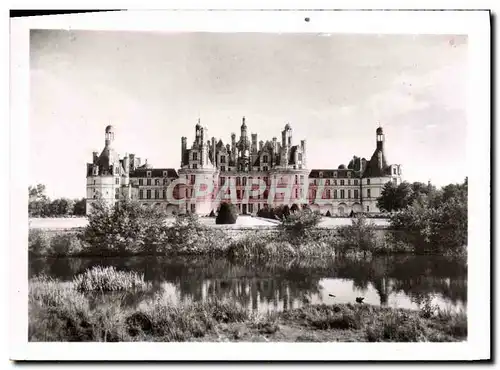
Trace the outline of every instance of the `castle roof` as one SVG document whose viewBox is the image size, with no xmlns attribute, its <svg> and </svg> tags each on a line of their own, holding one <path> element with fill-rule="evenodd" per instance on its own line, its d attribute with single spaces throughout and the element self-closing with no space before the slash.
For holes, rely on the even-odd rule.
<svg viewBox="0 0 500 370">
<path fill-rule="evenodd" d="M 178 178 L 178 176 L 177 171 L 173 168 L 145 168 L 142 166 L 130 173 L 130 177 L 146 177 L 147 173 L 147 171 L 151 171 L 151 177 L 164 177 L 163 174 L 165 170 L 167 173 L 167 177 L 172 178 Z"/>
<path fill-rule="evenodd" d="M 386 157 L 383 149 L 377 148 L 374 152 L 370 160 L 367 162 L 366 167 L 363 173 L 363 177 L 382 177 L 390 174 L 390 168 L 387 163 Z"/>
</svg>

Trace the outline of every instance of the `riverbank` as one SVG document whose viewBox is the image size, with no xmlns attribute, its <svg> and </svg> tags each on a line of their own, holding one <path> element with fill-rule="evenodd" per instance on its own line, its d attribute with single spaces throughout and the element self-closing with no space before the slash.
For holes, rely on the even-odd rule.
<svg viewBox="0 0 500 370">
<path fill-rule="evenodd" d="M 417 311 L 374 306 L 354 303 L 309 305 L 283 312 L 266 314 L 253 314 L 250 310 L 234 301 L 214 299 L 207 299 L 203 302 L 175 305 L 160 295 L 148 296 L 134 307 L 122 305 L 119 299 L 113 304 L 99 304 L 91 299 L 92 293 L 84 290 L 81 279 L 68 282 L 36 278 L 29 281 L 29 341 L 232 341 L 306 342 L 395 341 L 409 342 L 418 341 L 462 341 L 467 339 L 467 317 L 464 311 L 456 313 L 425 307 Z M 134 275 L 135 284 L 127 290 L 148 290 L 148 283 L 144 284 Z"/>
</svg>

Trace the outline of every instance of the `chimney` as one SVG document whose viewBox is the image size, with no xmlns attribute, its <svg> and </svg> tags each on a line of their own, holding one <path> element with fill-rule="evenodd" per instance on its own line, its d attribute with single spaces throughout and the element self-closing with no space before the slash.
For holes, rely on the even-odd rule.
<svg viewBox="0 0 500 370">
<path fill-rule="evenodd" d="M 94 151 L 93 154 L 93 164 L 97 164 L 98 158 L 98 154 L 99 156 L 98 152 Z"/>
<path fill-rule="evenodd" d="M 215 168 L 217 166 L 216 149 L 216 141 L 215 137 L 212 137 L 212 148 L 211 146 L 212 154 L 212 163 Z"/>
<path fill-rule="evenodd" d="M 307 162 L 306 161 L 306 140 L 301 140 L 302 158 L 302 165 L 305 166 L 306 166 Z"/>
<path fill-rule="evenodd" d="M 277 150 L 277 139 L 278 138 L 274 137 L 272 139 L 273 144 L 272 149 L 273 147 L 273 154 L 276 154 Z"/>
<path fill-rule="evenodd" d="M 263 149 L 264 141 L 261 140 L 259 143 L 259 150 L 262 150 Z"/>
<path fill-rule="evenodd" d="M 185 155 L 187 148 L 187 138 L 185 137 L 181 137 L 181 167 L 186 164 L 184 162 Z"/>
<path fill-rule="evenodd" d="M 236 159 L 236 135 L 237 134 L 233 133 L 231 135 L 231 156 L 233 161 L 237 160 Z"/>
<path fill-rule="evenodd" d="M 129 154 L 129 163 L 130 171 L 134 171 L 136 168 L 136 161 L 135 154 Z"/>
<path fill-rule="evenodd" d="M 253 153 L 257 152 L 257 134 L 251 134 L 252 142 L 252 151 Z"/>
<path fill-rule="evenodd" d="M 125 156 L 123 160 L 123 165 L 125 173 L 126 174 L 128 175 L 130 171 L 130 159 L 128 155 L 129 154 L 125 154 Z"/>
<path fill-rule="evenodd" d="M 286 132 L 284 129 L 282 132 L 282 147 L 285 147 L 287 145 L 286 140 Z"/>
</svg>

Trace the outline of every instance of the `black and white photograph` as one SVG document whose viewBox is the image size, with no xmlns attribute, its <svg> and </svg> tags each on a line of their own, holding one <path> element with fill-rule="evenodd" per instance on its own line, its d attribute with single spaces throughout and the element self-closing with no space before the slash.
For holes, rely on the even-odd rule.
<svg viewBox="0 0 500 370">
<path fill-rule="evenodd" d="M 397 359 L 483 358 L 489 356 L 489 253 L 490 155 L 489 88 L 481 91 L 477 84 L 489 82 L 489 12 L 433 12 L 425 22 L 426 12 L 333 12 L 212 12 L 126 11 L 33 17 L 19 21 L 18 30 L 10 36 L 22 38 L 26 48 L 11 56 L 11 94 L 11 165 L 26 168 L 16 180 L 16 203 L 11 202 L 11 220 L 17 220 L 10 249 L 16 249 L 11 269 L 18 269 L 14 302 L 24 302 L 15 313 L 24 324 L 15 329 L 24 340 L 23 351 L 36 350 L 29 358 L 70 359 L 59 344 L 91 342 L 98 359 L 199 359 L 216 343 L 239 343 L 239 359 L 297 359 L 301 352 L 311 361 L 314 353 L 293 348 L 318 348 L 320 359 L 390 359 L 401 354 Z M 236 359 L 238 354 L 218 349 L 204 359 Z M 141 350 L 126 353 L 136 345 L 159 349 L 153 358 Z M 94 359 L 91 353 L 73 346 L 75 359 Z M 418 346 L 437 346 L 436 341 L 451 346 L 432 352 Z M 107 352 L 109 342 L 119 342 L 122 351 Z M 161 350 L 185 344 L 184 354 Z M 279 342 L 280 350 L 253 350 Z M 342 341 L 359 346 L 344 353 Z M 480 341 L 488 349 L 475 357 Z M 277 24 L 268 24 L 268 16 L 276 17 Z M 382 342 L 388 347 L 373 347 L 372 342 Z"/>
</svg>

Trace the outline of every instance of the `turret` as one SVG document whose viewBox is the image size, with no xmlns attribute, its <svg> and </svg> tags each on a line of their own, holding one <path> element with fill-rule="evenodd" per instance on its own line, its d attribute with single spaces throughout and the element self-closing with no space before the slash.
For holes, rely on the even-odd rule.
<svg viewBox="0 0 500 370">
<path fill-rule="evenodd" d="M 376 131 L 376 141 L 377 149 L 379 150 L 383 150 L 384 142 L 384 136 L 382 127 L 378 127 Z"/>
<path fill-rule="evenodd" d="M 130 171 L 130 159 L 128 155 L 129 154 L 125 154 L 123 161 L 123 165 L 125 173 L 128 177 L 128 175 Z"/>
<path fill-rule="evenodd" d="M 111 145 L 114 140 L 115 135 L 114 134 L 114 130 L 113 126 L 109 125 L 108 125 L 105 130 L 105 146 L 107 147 L 111 146 Z"/>
</svg>

